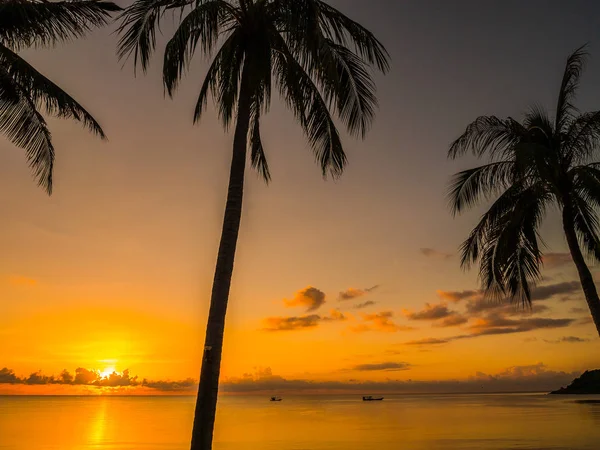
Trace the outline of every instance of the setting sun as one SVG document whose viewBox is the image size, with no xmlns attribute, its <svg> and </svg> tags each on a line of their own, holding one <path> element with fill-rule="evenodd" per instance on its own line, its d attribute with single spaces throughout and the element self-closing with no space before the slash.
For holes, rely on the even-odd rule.
<svg viewBox="0 0 600 450">
<path fill-rule="evenodd" d="M 99 372 L 100 377 L 103 378 L 108 378 L 112 373 L 116 372 L 115 368 L 113 367 L 109 367 L 103 370 L 104 371 Z"/>
</svg>

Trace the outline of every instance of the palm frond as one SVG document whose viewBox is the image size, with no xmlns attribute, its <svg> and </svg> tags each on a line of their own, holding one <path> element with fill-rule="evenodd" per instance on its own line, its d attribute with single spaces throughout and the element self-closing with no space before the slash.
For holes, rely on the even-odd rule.
<svg viewBox="0 0 600 450">
<path fill-rule="evenodd" d="M 199 42 L 204 53 L 210 55 L 213 51 L 219 37 L 222 23 L 226 25 L 234 19 L 231 14 L 227 2 L 220 0 L 208 0 L 193 9 L 181 22 L 173 36 L 169 41 L 165 49 L 163 69 L 163 80 L 168 93 L 171 97 L 185 69 L 190 63 Z"/>
<path fill-rule="evenodd" d="M 260 133 L 260 107 L 257 102 L 253 102 L 253 110 L 249 133 L 249 140 L 251 163 L 252 167 L 259 173 L 267 185 L 271 180 L 271 176 Z"/>
<path fill-rule="evenodd" d="M 574 226 L 581 244 L 586 251 L 588 256 L 596 261 L 600 261 L 599 220 L 596 212 L 591 205 L 578 195 L 572 195 L 571 199 L 574 212 Z"/>
<path fill-rule="evenodd" d="M 593 111 L 595 112 L 584 113 L 575 118 L 571 123 L 564 139 L 563 146 L 566 161 L 567 165 L 583 163 L 596 154 L 600 149 L 600 111 Z"/>
<path fill-rule="evenodd" d="M 381 42 L 375 37 L 373 33 L 358 23 L 352 20 L 335 8 L 320 0 L 308 0 L 317 2 L 320 15 L 319 19 L 322 24 L 328 37 L 335 40 L 338 44 L 346 46 L 348 40 L 354 45 L 357 53 L 365 60 L 379 69 L 384 74 L 388 72 L 390 68 L 390 59 L 389 54 Z"/>
<path fill-rule="evenodd" d="M 524 189 L 523 185 L 519 183 L 514 183 L 503 193 L 498 198 L 483 215 L 478 223 L 461 246 L 461 266 L 465 269 L 470 269 L 471 265 L 477 262 L 493 236 L 494 230 L 498 229 L 502 220 L 514 206 Z"/>
<path fill-rule="evenodd" d="M 588 54 L 586 50 L 587 44 L 574 51 L 569 57 L 567 61 L 559 93 L 555 122 L 555 128 L 557 132 L 561 132 L 565 130 L 566 126 L 572 118 L 577 113 L 577 109 L 574 104 L 575 97 L 581 75 L 582 75 Z"/>
<path fill-rule="evenodd" d="M 234 112 L 237 105 L 239 86 L 244 59 L 244 36 L 239 30 L 235 30 L 227 39 L 223 44 L 214 59 L 205 77 L 196 105 L 194 115 L 194 123 L 198 122 L 207 105 L 209 92 L 214 97 L 223 123 L 226 129 L 232 121 Z"/>
<path fill-rule="evenodd" d="M 531 107 L 525 115 L 523 122 L 523 126 L 527 129 L 529 136 L 533 135 L 537 137 L 536 142 L 548 145 L 551 143 L 554 136 L 554 132 L 553 125 L 547 112 L 544 108 L 538 105 L 536 105 Z"/>
<path fill-rule="evenodd" d="M 514 161 L 499 161 L 475 168 L 463 171 L 456 174 L 451 181 L 448 196 L 451 209 L 454 215 L 461 213 L 465 209 L 470 208 L 480 201 L 487 199 L 501 191 L 506 190 L 514 180 L 515 172 L 515 165 Z"/>
<path fill-rule="evenodd" d="M 600 167 L 596 167 L 598 166 L 593 164 L 581 166 L 577 166 L 571 169 L 568 174 L 573 187 L 573 189 L 577 196 L 587 203 L 595 206 L 596 207 L 600 207 Z"/>
<path fill-rule="evenodd" d="M 335 178 L 340 176 L 347 162 L 339 134 L 329 111 L 326 103 L 314 82 L 290 52 L 282 38 L 276 45 L 273 52 L 275 61 L 274 68 L 280 92 L 285 101 L 300 122 L 308 138 L 310 144 L 321 167 L 324 177 L 329 173 Z"/>
<path fill-rule="evenodd" d="M 517 301 L 523 304 L 528 304 L 531 300 L 531 292 L 530 285 L 540 278 L 541 254 L 539 247 L 537 232 L 545 214 L 546 204 L 550 197 L 543 186 L 535 185 L 522 190 L 518 195 L 510 208 L 505 209 L 503 214 L 498 217 L 494 225 L 488 229 L 488 233 L 485 240 L 485 250 L 482 256 L 480 275 L 486 294 L 495 297 L 506 295 L 512 301 Z"/>
<path fill-rule="evenodd" d="M 63 118 L 70 118 L 79 121 L 92 132 L 105 139 L 106 137 L 101 127 L 91 114 L 86 111 L 77 101 L 55 84 L 40 73 L 18 55 L 6 47 L 0 44 L 0 65 L 4 67 L 8 75 L 19 88 L 25 91 L 36 108 L 43 107 L 48 115 Z"/>
<path fill-rule="evenodd" d="M 43 117 L 37 110 L 32 100 L 24 93 L 19 92 L 20 97 L 18 102 L 7 101 L 0 99 L 0 133 L 4 134 L 15 145 L 25 150 L 29 164 L 39 184 L 50 194 L 52 193 L 52 181 L 54 158 L 54 150 L 51 140 L 51 134 Z"/>
<path fill-rule="evenodd" d="M 316 59 L 312 73 L 324 89 L 326 101 L 336 104 L 339 116 L 346 125 L 349 132 L 355 136 L 365 137 L 374 119 L 376 109 L 378 104 L 376 96 L 376 87 L 366 64 L 361 58 L 347 48 L 328 39 L 324 39 L 321 44 L 319 53 L 313 58 Z"/>
<path fill-rule="evenodd" d="M 13 104 L 18 102 L 20 98 L 17 88 L 13 79 L 7 71 L 5 67 L 0 66 L 0 101 L 3 101 L 13 103 Z"/>
<path fill-rule="evenodd" d="M 127 59 L 133 56 L 134 64 L 134 72 L 137 68 L 138 61 L 140 63 L 144 72 L 147 70 L 151 55 L 156 46 L 156 32 L 160 25 L 160 20 L 166 11 L 178 8 L 182 11 L 189 4 L 193 3 L 195 0 L 137 0 L 125 9 L 119 17 L 120 22 L 117 31 L 121 36 L 118 42 L 118 46 L 117 53 L 119 60 Z"/>
<path fill-rule="evenodd" d="M 122 9 L 114 3 L 105 1 L 87 0 L 59 1 L 31 0 L 3 0 L 0 4 L 0 43 L 16 51 L 33 46 L 52 46 L 59 42 L 71 40 L 82 36 L 94 28 L 106 25 L 109 21 L 112 13 Z"/>
<path fill-rule="evenodd" d="M 511 157 L 515 147 L 523 138 L 526 132 L 522 125 L 510 118 L 503 120 L 493 116 L 481 116 L 468 125 L 464 133 L 456 140 L 451 145 L 448 154 L 449 158 L 454 159 L 465 154 L 470 151 L 476 156 L 480 157 L 487 153 L 493 158 L 506 159 Z"/>
</svg>

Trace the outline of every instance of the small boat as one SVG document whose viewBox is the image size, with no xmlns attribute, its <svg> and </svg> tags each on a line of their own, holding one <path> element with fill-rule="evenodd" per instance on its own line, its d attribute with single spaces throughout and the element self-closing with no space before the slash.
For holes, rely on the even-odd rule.
<svg viewBox="0 0 600 450">
<path fill-rule="evenodd" d="M 270 398 L 271 403 L 272 402 L 281 402 L 282 400 L 282 398 L 280 397 L 274 397 L 276 396 Z"/>
<path fill-rule="evenodd" d="M 368 396 L 364 396 L 362 397 L 363 401 L 381 401 L 385 398 L 383 397 L 378 397 Z"/>
</svg>

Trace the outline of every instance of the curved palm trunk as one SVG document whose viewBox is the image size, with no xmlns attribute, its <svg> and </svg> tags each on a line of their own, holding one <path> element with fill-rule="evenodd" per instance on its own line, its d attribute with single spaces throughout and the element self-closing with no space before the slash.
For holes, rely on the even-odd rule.
<svg viewBox="0 0 600 450">
<path fill-rule="evenodd" d="M 212 291 L 199 386 L 193 426 L 191 445 L 192 450 L 211 450 L 216 410 L 225 320 L 239 229 L 241 218 L 247 145 L 251 108 L 251 101 L 248 94 L 246 69 L 244 70 L 241 83 L 236 126 L 233 145 L 233 153 L 225 214 Z"/>
<path fill-rule="evenodd" d="M 572 258 L 577 268 L 581 284 L 594 322 L 600 336 L 600 299 L 591 273 L 586 263 L 580 248 L 575 230 L 573 212 L 569 206 L 563 207 L 563 227 Z"/>
</svg>

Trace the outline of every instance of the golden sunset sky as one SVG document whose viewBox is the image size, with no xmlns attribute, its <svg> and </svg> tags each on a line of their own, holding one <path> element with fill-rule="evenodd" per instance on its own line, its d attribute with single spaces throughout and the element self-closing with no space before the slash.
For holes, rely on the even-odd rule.
<svg viewBox="0 0 600 450">
<path fill-rule="evenodd" d="M 533 5 L 509 1 L 492 7 L 484 2 L 412 2 L 332 0 L 333 4 L 374 31 L 392 53 L 392 74 L 377 78 L 380 109 L 374 127 L 364 142 L 344 138 L 350 166 L 340 180 L 324 182 L 294 118 L 274 96 L 271 112 L 264 122 L 263 137 L 274 181 L 267 187 L 252 170 L 247 173 L 246 197 L 227 322 L 222 377 L 230 383 L 265 379 L 340 382 L 403 380 L 437 381 L 477 379 L 491 375 L 513 379 L 578 372 L 600 366 L 600 346 L 555 214 L 550 212 L 542 233 L 550 253 L 531 313 L 511 306 L 481 303 L 476 271 L 465 273 L 459 268 L 458 248 L 482 210 L 453 219 L 446 205 L 445 192 L 451 174 L 474 164 L 474 160 L 446 161 L 446 149 L 470 121 L 483 114 L 519 117 L 532 102 L 553 107 L 567 54 L 589 40 L 593 57 L 583 78 L 579 105 L 583 111 L 600 108 L 600 28 L 589 17 L 590 2 L 573 2 L 572 14 L 560 14 L 558 4 L 550 4 L 541 16 Z M 0 365 L 25 378 L 36 371 L 57 375 L 64 369 L 123 370 L 150 380 L 179 380 L 198 377 L 201 349 L 226 192 L 233 134 L 224 132 L 211 108 L 197 127 L 192 125 L 193 108 L 207 63 L 199 56 L 173 101 L 163 97 L 159 54 L 147 75 L 134 78 L 132 65 L 116 62 L 114 27 L 93 33 L 90 38 L 54 49 L 26 52 L 26 58 L 85 105 L 101 123 L 110 140 L 102 143 L 71 122 L 50 120 L 57 153 L 54 195 L 49 198 L 33 182 L 23 152 L 0 138 L 0 212 Z M 0 393 L 18 388 L 0 384 Z"/>
</svg>

